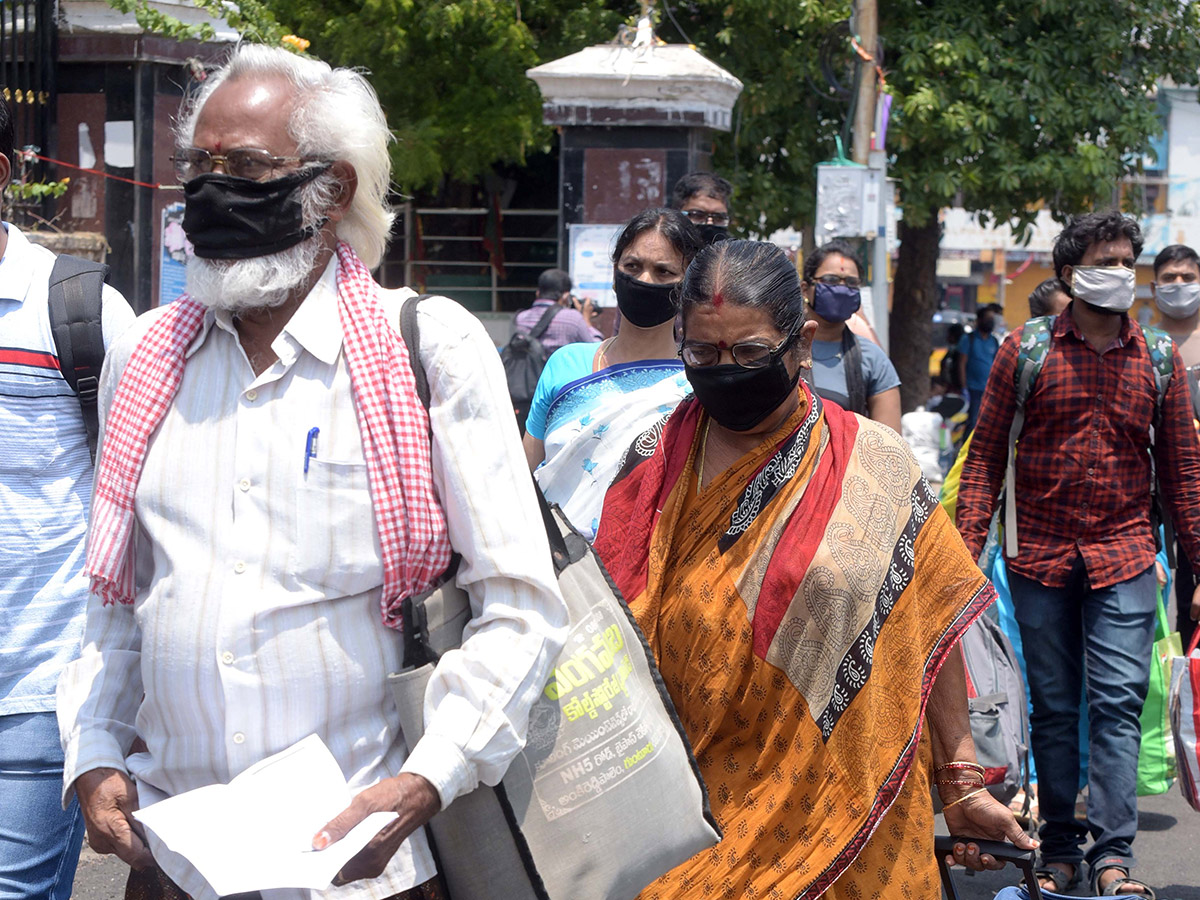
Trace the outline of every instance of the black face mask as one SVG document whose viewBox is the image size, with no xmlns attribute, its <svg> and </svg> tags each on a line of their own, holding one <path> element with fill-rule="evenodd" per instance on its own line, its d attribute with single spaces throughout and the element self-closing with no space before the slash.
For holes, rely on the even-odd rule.
<svg viewBox="0 0 1200 900">
<path fill-rule="evenodd" d="M 704 223 L 696 226 L 704 243 L 706 246 L 729 239 L 727 226 Z"/>
<path fill-rule="evenodd" d="M 324 218 L 312 225 L 304 226 L 299 189 L 328 170 L 329 164 L 292 172 L 279 178 L 263 182 L 217 173 L 199 175 L 184 184 L 185 212 L 182 226 L 198 257 L 209 259 L 245 259 L 264 256 L 288 249 L 318 233 L 329 220 Z"/>
<path fill-rule="evenodd" d="M 642 328 L 649 328 L 661 325 L 673 319 L 676 313 L 674 296 L 679 286 L 679 282 L 667 284 L 654 284 L 637 280 L 616 269 L 614 277 L 614 289 L 620 314 L 633 325 Z"/>
<path fill-rule="evenodd" d="M 736 364 L 695 367 L 685 366 L 686 375 L 692 386 L 694 394 L 705 410 L 718 424 L 731 431 L 744 432 L 754 428 L 780 407 L 795 390 L 800 374 L 799 365 L 794 375 L 789 375 L 783 357 L 796 338 L 794 334 L 776 353 L 775 358 L 767 366 L 748 369 Z"/>
</svg>

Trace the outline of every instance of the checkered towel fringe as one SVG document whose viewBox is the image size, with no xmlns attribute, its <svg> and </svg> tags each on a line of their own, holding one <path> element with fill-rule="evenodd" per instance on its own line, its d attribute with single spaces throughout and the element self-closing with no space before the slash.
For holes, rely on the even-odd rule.
<svg viewBox="0 0 1200 900">
<path fill-rule="evenodd" d="M 338 244 L 338 307 L 345 340 L 345 350 L 382 551 L 384 580 L 380 603 L 384 624 L 399 629 L 401 600 L 430 586 L 447 568 L 451 554 L 445 517 L 433 487 L 428 415 L 419 399 L 407 352 L 395 327 L 387 320 L 370 273 L 348 244 Z M 168 410 L 183 378 L 187 350 L 202 326 L 206 307 L 184 295 L 159 317 L 133 352 L 124 371 L 108 415 L 94 497 L 85 572 L 105 605 L 134 602 L 134 500 L 150 439 Z"/>
</svg>

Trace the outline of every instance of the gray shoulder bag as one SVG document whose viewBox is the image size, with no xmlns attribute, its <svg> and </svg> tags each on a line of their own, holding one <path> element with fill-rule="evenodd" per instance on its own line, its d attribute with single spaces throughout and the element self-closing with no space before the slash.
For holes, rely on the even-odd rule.
<svg viewBox="0 0 1200 900">
<path fill-rule="evenodd" d="M 498 786 L 482 786 L 452 802 L 426 826 L 452 900 L 633 900 L 648 883 L 720 840 L 720 833 L 688 741 L 642 633 L 592 547 L 537 490 L 559 584 L 569 612 L 569 636 L 548 681 L 532 709 L 525 748 L 515 758 Z M 412 748 L 424 733 L 425 689 L 439 657 L 461 645 L 463 629 L 471 615 L 467 593 L 455 585 L 457 555 L 440 587 L 403 601 L 405 670 L 389 676 L 405 740 Z M 401 326 L 422 400 L 429 407 L 429 386 L 419 358 L 418 297 L 403 304 Z"/>
</svg>

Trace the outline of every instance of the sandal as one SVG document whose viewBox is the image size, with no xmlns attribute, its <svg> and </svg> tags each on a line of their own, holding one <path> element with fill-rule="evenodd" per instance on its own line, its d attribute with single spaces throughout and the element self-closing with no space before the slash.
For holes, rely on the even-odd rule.
<svg viewBox="0 0 1200 900">
<path fill-rule="evenodd" d="M 1129 876 L 1127 870 L 1121 866 L 1107 866 L 1092 873 L 1091 882 L 1092 891 L 1099 896 L 1115 896 L 1131 898 L 1140 898 L 1140 900 L 1156 900 L 1156 894 L 1153 889 L 1141 881 Z M 1124 873 L 1123 877 L 1116 878 L 1101 890 L 1100 885 L 1100 875 L 1109 869 L 1116 869 Z M 1120 892 L 1120 888 L 1127 885 L 1136 886 L 1142 890 L 1134 893 Z"/>
<path fill-rule="evenodd" d="M 1044 863 L 1035 870 L 1034 874 L 1040 886 L 1045 879 L 1053 882 L 1053 893 L 1063 894 L 1082 883 L 1082 866 L 1078 864 L 1062 863 L 1064 865 L 1073 865 L 1073 872 L 1069 875 L 1061 869 Z"/>
</svg>

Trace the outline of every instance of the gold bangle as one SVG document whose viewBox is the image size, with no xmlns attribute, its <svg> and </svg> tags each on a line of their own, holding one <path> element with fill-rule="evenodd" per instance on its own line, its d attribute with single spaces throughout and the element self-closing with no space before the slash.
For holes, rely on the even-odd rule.
<svg viewBox="0 0 1200 900">
<path fill-rule="evenodd" d="M 984 787 L 966 794 L 958 799 L 947 804 L 943 804 L 942 808 L 943 812 L 948 809 L 973 797 L 983 793 L 987 793 L 988 789 Z"/>
<path fill-rule="evenodd" d="M 937 773 L 947 769 L 959 769 L 971 771 L 977 773 L 981 778 L 985 778 L 986 774 L 985 768 L 981 764 L 964 761 L 951 761 L 935 767 L 934 772 Z"/>
</svg>

